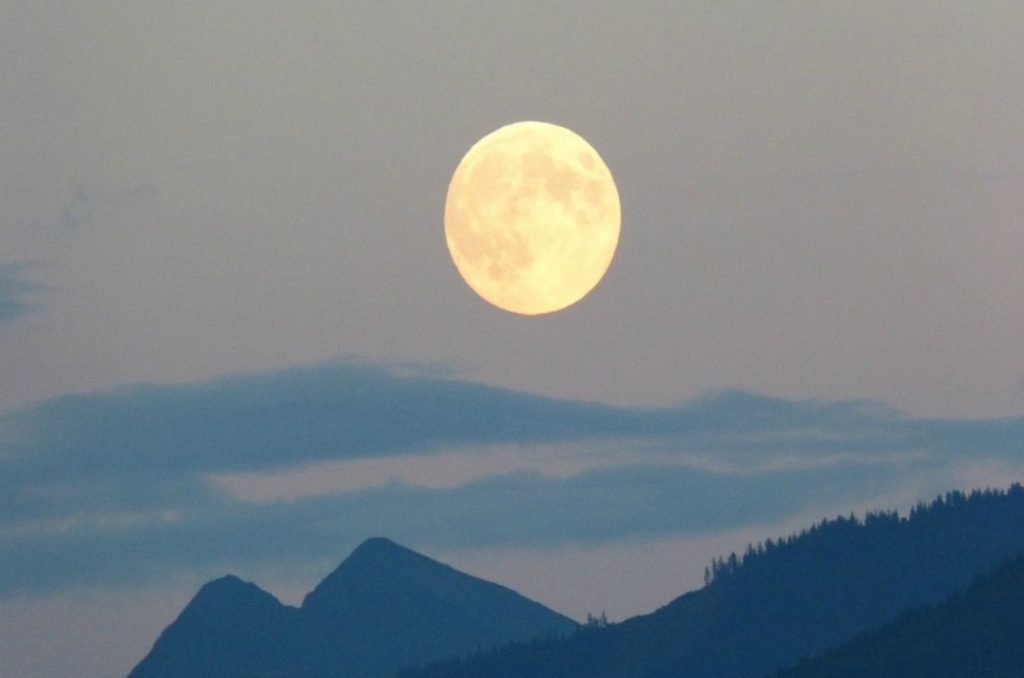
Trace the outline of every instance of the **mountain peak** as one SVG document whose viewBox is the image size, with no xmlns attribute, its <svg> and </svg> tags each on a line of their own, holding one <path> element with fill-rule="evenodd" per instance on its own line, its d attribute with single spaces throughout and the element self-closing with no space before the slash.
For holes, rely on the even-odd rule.
<svg viewBox="0 0 1024 678">
<path fill-rule="evenodd" d="M 363 542 L 330 574 L 308 594 L 302 604 L 303 608 L 314 612 L 340 604 L 345 605 L 358 601 L 371 605 L 382 597 L 401 597 L 411 589 L 419 589 L 440 577 L 445 579 L 458 573 L 450 567 L 409 549 L 383 537 L 374 537 Z"/>
<path fill-rule="evenodd" d="M 329 575 L 306 596 L 300 608 L 302 615 L 334 639 L 335 648 L 355 663 L 368 668 L 366 675 L 389 675 L 399 668 L 424 662 L 432 656 L 453 656 L 475 648 L 492 646 L 513 640 L 525 640 L 545 632 L 569 633 L 576 627 L 575 622 L 519 595 L 506 587 L 474 577 L 382 537 L 376 537 L 363 542 Z"/>
<path fill-rule="evenodd" d="M 352 552 L 347 560 L 357 559 L 366 557 L 377 558 L 385 557 L 386 558 L 413 555 L 419 556 L 415 552 L 384 537 L 373 537 L 364 541 Z"/>
<path fill-rule="evenodd" d="M 163 631 L 150 652 L 133 670 L 129 678 L 162 678 L 201 675 L 207 676 L 218 675 L 221 664 L 235 667 L 242 673 L 275 666 L 276 653 L 292 639 L 280 631 L 292 624 L 297 611 L 282 604 L 272 595 L 250 582 L 246 582 L 232 574 L 208 582 L 200 589 L 172 624 Z"/>
<path fill-rule="evenodd" d="M 201 597 L 215 597 L 259 594 L 270 595 L 261 589 L 254 583 L 245 581 L 234 575 L 229 574 L 210 581 L 203 585 L 197 593 L 194 599 L 198 599 Z"/>
<path fill-rule="evenodd" d="M 219 578 L 209 581 L 201 587 L 199 593 L 206 592 L 207 595 L 242 590 L 250 586 L 255 586 L 254 584 L 247 582 L 232 574 L 228 574 Z"/>
<path fill-rule="evenodd" d="M 198 617 L 212 619 L 229 612 L 244 610 L 254 611 L 281 608 L 282 604 L 271 594 L 263 590 L 253 583 L 244 581 L 233 575 L 227 575 L 211 581 L 201 588 L 182 612 L 185 619 Z"/>
<path fill-rule="evenodd" d="M 181 678 L 200 675 L 220 678 L 242 675 L 345 675 L 354 678 L 374 678 L 394 675 L 400 668 L 548 633 L 571 633 L 576 623 L 500 585 L 478 579 L 379 536 L 365 541 L 308 595 L 299 609 L 283 605 L 257 586 L 230 575 L 207 583 L 172 625 L 167 628 L 130 678 Z"/>
</svg>

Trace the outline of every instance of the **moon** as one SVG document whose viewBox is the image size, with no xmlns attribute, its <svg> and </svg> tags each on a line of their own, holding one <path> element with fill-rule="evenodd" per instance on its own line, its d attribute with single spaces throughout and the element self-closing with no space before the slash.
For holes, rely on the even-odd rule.
<svg viewBox="0 0 1024 678">
<path fill-rule="evenodd" d="M 560 311 L 585 297 L 604 276 L 616 251 L 620 230 L 620 199 L 610 171 L 596 150 L 575 132 L 555 124 L 527 121 L 506 125 L 483 137 L 470 148 L 456 168 L 449 185 L 445 206 L 444 223 L 447 245 L 456 268 L 470 288 L 489 303 L 516 314 L 537 315 Z"/>
</svg>

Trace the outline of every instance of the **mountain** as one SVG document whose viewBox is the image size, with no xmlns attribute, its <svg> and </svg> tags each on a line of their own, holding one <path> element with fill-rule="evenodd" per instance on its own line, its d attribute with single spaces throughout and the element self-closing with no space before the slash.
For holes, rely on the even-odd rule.
<svg viewBox="0 0 1024 678">
<path fill-rule="evenodd" d="M 1024 675 L 1024 554 L 975 582 L 966 592 L 959 594 L 936 606 L 923 606 L 904 613 L 895 621 L 875 631 L 863 635 L 837 649 L 778 674 L 779 678 L 837 678 L 927 676 L 934 678 L 955 678 L 963 676 L 984 676 L 996 678 L 1017 678 Z"/>
<path fill-rule="evenodd" d="M 149 653 L 130 674 L 130 678 L 160 678 L 325 677 L 367 678 L 393 675 L 400 668 L 532 637 L 570 633 L 577 623 L 502 586 L 475 578 L 380 537 L 364 542 L 305 598 L 300 608 L 286 606 L 260 588 L 230 575 L 204 585 L 173 623 L 164 630 Z"/>
<path fill-rule="evenodd" d="M 760 677 L 822 652 L 892 620 L 910 607 L 942 601 L 1005 559 L 1024 552 L 1024 489 L 1016 484 L 1006 492 L 950 493 L 929 505 L 919 505 L 905 518 L 893 512 L 869 514 L 863 522 L 852 517 L 826 520 L 795 536 L 749 547 L 744 556 L 715 561 L 706 573 L 706 587 L 682 596 L 657 611 L 604 628 L 587 629 L 571 637 L 514 644 L 493 652 L 480 653 L 463 660 L 452 659 L 417 670 L 402 671 L 403 678 L 607 677 L 672 676 Z"/>
<path fill-rule="evenodd" d="M 175 621 L 161 635 L 151 651 L 131 673 L 131 677 L 217 675 L 232 676 L 255 672 L 263 667 L 284 667 L 288 655 L 301 648 L 305 629 L 301 628 L 299 610 L 282 604 L 270 594 L 233 576 L 225 576 L 204 585 Z"/>
</svg>

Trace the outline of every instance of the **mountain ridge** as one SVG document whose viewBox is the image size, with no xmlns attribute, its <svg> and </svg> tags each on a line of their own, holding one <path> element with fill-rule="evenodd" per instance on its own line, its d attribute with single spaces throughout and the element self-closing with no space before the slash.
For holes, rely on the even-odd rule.
<svg viewBox="0 0 1024 678">
<path fill-rule="evenodd" d="M 400 668 L 508 642 L 546 634 L 569 633 L 577 623 L 505 587 L 466 574 L 382 537 L 365 541 L 307 595 L 299 607 L 287 606 L 254 584 L 229 575 L 207 582 L 159 637 L 150 651 L 131 672 L 128 678 L 224 678 L 288 676 L 374 678 L 393 675 Z"/>
<path fill-rule="evenodd" d="M 1005 558 L 1024 552 L 1024 488 L 1017 484 L 1004 491 L 949 492 L 929 505 L 919 504 L 904 518 L 893 512 L 869 513 L 863 520 L 841 517 L 822 521 L 798 534 L 749 547 L 745 555 L 716 559 L 708 570 L 706 587 L 684 594 L 652 613 L 562 639 L 519 643 L 463 659 L 453 659 L 400 673 L 403 678 L 622 678 L 665 676 L 754 678 L 770 674 L 888 622 L 913 605 L 938 603 Z"/>
</svg>

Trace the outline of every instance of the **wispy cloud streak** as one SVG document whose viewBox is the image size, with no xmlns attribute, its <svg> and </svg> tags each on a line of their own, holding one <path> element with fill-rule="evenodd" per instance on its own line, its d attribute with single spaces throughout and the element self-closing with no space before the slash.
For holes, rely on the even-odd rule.
<svg viewBox="0 0 1024 678">
<path fill-rule="evenodd" d="M 0 594 L 90 583 L 138 581 L 230 560 L 335 557 L 363 537 L 383 533 L 413 544 L 453 547 L 506 544 L 547 545 L 732 529 L 843 501 L 856 505 L 917 477 L 927 490 L 939 490 L 955 464 L 1022 460 L 1024 418 L 988 421 L 913 419 L 869 402 L 791 401 L 735 392 L 716 394 L 676 408 L 625 408 L 540 397 L 417 371 L 351 361 L 338 361 L 318 366 L 172 386 L 147 385 L 50 400 L 5 416 L 0 466 Z M 253 501 L 231 490 L 231 478 L 260 475 L 264 484 L 330 462 L 344 462 L 348 476 L 336 492 L 328 484 L 308 494 L 290 489 L 291 500 Z M 382 483 L 380 470 L 413 458 L 420 469 L 436 463 L 431 482 L 422 485 L 406 474 Z M 562 451 L 571 456 L 555 474 L 543 472 Z M 498 466 L 487 466 L 495 445 L 505 450 Z M 522 465 L 515 464 L 515 449 L 524 449 Z M 546 448 L 547 460 L 529 452 Z"/>
<path fill-rule="evenodd" d="M 32 312 L 37 308 L 30 301 L 30 297 L 43 290 L 43 285 L 33 282 L 23 274 L 28 265 L 21 263 L 0 263 L 0 324 L 4 323 Z"/>
</svg>

